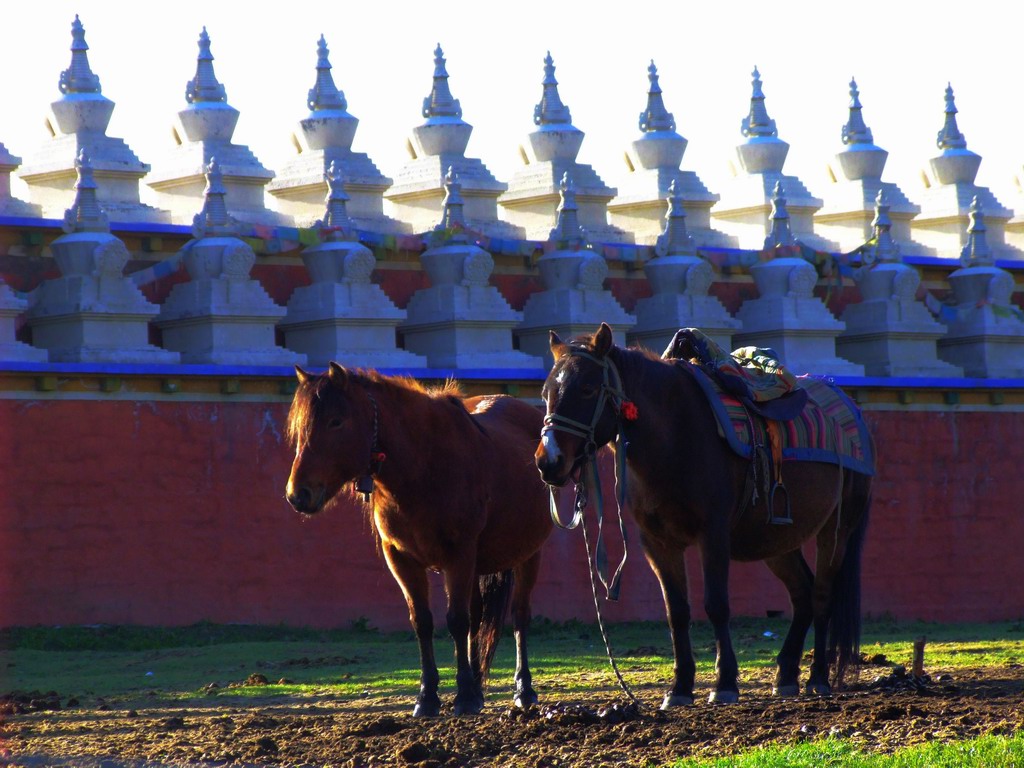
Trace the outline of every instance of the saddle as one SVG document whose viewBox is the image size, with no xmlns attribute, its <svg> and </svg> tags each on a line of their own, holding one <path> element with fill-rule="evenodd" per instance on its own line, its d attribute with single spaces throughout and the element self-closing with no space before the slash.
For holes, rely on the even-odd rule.
<svg viewBox="0 0 1024 768">
<path fill-rule="evenodd" d="M 792 524 L 790 498 L 780 475 L 783 453 L 780 423 L 793 420 L 802 413 L 808 401 L 808 394 L 793 375 L 785 369 L 773 349 L 748 346 L 727 354 L 714 340 L 695 328 L 679 329 L 662 355 L 663 359 L 685 361 L 699 369 L 725 393 L 742 405 L 748 424 L 751 443 L 751 457 L 754 479 L 751 503 L 756 504 L 762 492 L 767 498 L 768 523 L 779 525 Z M 784 513 L 775 514 L 775 497 L 781 492 L 785 501 Z"/>
</svg>

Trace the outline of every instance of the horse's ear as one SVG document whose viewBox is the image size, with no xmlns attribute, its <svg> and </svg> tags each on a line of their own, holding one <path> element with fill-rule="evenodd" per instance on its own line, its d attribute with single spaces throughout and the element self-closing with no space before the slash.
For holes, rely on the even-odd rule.
<svg viewBox="0 0 1024 768">
<path fill-rule="evenodd" d="M 559 359 L 565 352 L 565 344 L 554 330 L 549 330 L 549 346 L 555 360 Z"/>
<path fill-rule="evenodd" d="M 613 344 L 613 333 L 611 327 L 603 321 L 593 339 L 593 351 L 599 357 L 604 357 L 610 350 Z"/>
<path fill-rule="evenodd" d="M 347 386 L 349 378 L 349 372 L 342 366 L 332 360 L 329 364 L 328 376 L 331 382 L 342 389 Z"/>
<path fill-rule="evenodd" d="M 306 384 L 311 378 L 311 374 L 305 371 L 299 366 L 295 364 L 295 371 L 297 379 L 300 384 Z"/>
</svg>

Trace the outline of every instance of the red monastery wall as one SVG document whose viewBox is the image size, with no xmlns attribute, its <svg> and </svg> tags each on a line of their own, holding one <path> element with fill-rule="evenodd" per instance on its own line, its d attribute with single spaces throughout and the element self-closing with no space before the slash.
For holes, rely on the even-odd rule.
<svg viewBox="0 0 1024 768">
<path fill-rule="evenodd" d="M 287 403 L 278 398 L 250 402 L 149 400 L 39 399 L 26 392 L 24 399 L 0 399 L 0 625 L 104 623 L 180 625 L 199 621 L 341 626 L 361 617 L 384 629 L 408 626 L 400 593 L 377 553 L 368 523 L 351 503 L 340 504 L 311 520 L 300 519 L 282 497 L 292 456 L 282 436 Z M 1020 500 L 1024 497 L 1024 413 L 947 410 L 870 410 L 867 415 L 877 437 L 880 468 L 864 565 L 864 611 L 869 614 L 933 620 L 992 620 L 1024 617 L 1024 516 Z M 580 532 L 556 532 L 549 542 L 534 613 L 556 619 L 594 620 Z M 633 527 L 622 602 L 602 605 L 610 619 L 662 619 L 661 594 L 640 552 Z M 734 568 L 734 614 L 764 616 L 766 611 L 789 609 L 783 590 L 761 564 Z M 696 557 L 691 557 L 691 591 L 698 617 L 701 589 Z M 608 530 L 613 550 L 618 531 Z"/>
</svg>

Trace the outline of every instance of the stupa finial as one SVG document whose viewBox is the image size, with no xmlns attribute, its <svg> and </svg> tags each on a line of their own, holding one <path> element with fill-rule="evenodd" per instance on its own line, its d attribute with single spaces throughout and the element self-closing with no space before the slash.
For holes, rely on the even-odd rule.
<svg viewBox="0 0 1024 768">
<path fill-rule="evenodd" d="M 686 214 L 683 204 L 684 200 L 682 191 L 677 185 L 676 180 L 672 180 L 668 190 L 667 205 L 667 211 L 665 219 L 665 227 L 658 239 L 655 248 L 658 256 L 668 256 L 694 253 L 694 242 L 687 230 L 685 222 Z"/>
<path fill-rule="evenodd" d="M 75 185 L 76 195 L 72 207 L 65 211 L 63 226 L 64 232 L 109 232 L 108 216 L 103 212 L 98 203 L 96 193 L 97 186 L 93 176 L 93 167 L 84 147 L 74 161 L 78 179 Z"/>
<path fill-rule="evenodd" d="M 535 106 L 534 122 L 538 125 L 561 124 L 571 124 L 571 117 L 569 108 L 562 103 L 558 91 L 558 83 L 555 77 L 555 67 L 549 50 L 544 61 L 543 95 L 540 102 Z"/>
<path fill-rule="evenodd" d="M 71 47 L 72 57 L 70 66 L 61 73 L 58 87 L 62 94 L 77 93 L 101 93 L 100 79 L 92 71 L 89 64 L 87 53 L 89 47 L 85 40 L 85 31 L 77 13 L 72 26 L 72 43 Z"/>
<path fill-rule="evenodd" d="M 227 102 L 226 91 L 223 85 L 219 83 L 214 72 L 213 63 L 214 58 L 210 49 L 210 38 L 204 25 L 198 41 L 199 50 L 196 73 L 193 79 L 188 82 L 186 88 L 186 99 L 188 103 L 219 102 Z"/>
<path fill-rule="evenodd" d="M 442 203 L 443 211 L 441 221 L 434 231 L 445 232 L 447 243 L 460 242 L 465 242 L 469 239 L 465 232 L 466 223 L 464 217 L 464 202 L 461 196 L 461 190 L 462 186 L 454 169 L 450 165 L 444 178 L 445 196 Z"/>
<path fill-rule="evenodd" d="M 960 261 L 964 267 L 993 266 L 996 261 L 987 243 L 986 230 L 982 206 L 976 195 L 972 201 L 969 211 L 968 242 L 962 249 Z"/>
<path fill-rule="evenodd" d="M 741 134 L 746 137 L 777 137 L 777 132 L 775 121 L 769 118 L 764 102 L 765 98 L 762 88 L 762 84 L 759 71 L 755 65 L 752 75 L 752 93 L 749 112 L 742 120 L 741 127 Z"/>
<path fill-rule="evenodd" d="M 873 144 L 873 134 L 865 123 L 862 116 L 862 106 L 859 99 L 859 92 L 855 79 L 851 78 L 850 85 L 850 91 L 849 118 L 847 122 L 842 128 L 842 141 L 844 145 L 855 144 Z"/>
<path fill-rule="evenodd" d="M 569 245 L 586 244 L 586 234 L 578 219 L 578 208 L 576 200 L 576 188 L 568 172 L 564 172 L 559 185 L 560 201 L 557 211 L 556 225 L 551 232 L 550 239 L 558 242 L 562 245 Z"/>
<path fill-rule="evenodd" d="M 204 192 L 204 204 L 202 210 L 193 219 L 193 234 L 197 239 L 209 236 L 232 235 L 236 233 L 234 220 L 228 213 L 226 202 L 226 191 L 223 181 L 220 166 L 215 157 L 211 157 L 205 170 L 206 186 Z"/>
<path fill-rule="evenodd" d="M 332 66 L 329 61 L 329 50 L 324 36 L 322 33 L 318 42 L 318 55 L 316 68 L 317 72 L 315 85 L 309 90 L 307 104 L 311 111 L 326 110 L 347 110 L 347 104 L 343 94 L 336 86 L 331 72 Z"/>
<path fill-rule="evenodd" d="M 771 229 L 765 240 L 765 249 L 783 246 L 791 246 L 796 244 L 790 225 L 790 218 L 786 206 L 783 184 L 779 180 L 775 185 L 773 192 L 771 208 Z"/>
<path fill-rule="evenodd" d="M 899 260 L 900 253 L 898 244 L 893 240 L 890 232 L 892 224 L 889 214 L 890 206 L 885 198 L 884 189 L 880 187 L 875 200 L 875 214 L 871 224 L 873 228 L 875 242 L 871 250 L 871 261 L 888 262 L 895 262 Z"/>
<path fill-rule="evenodd" d="M 351 227 L 351 221 L 348 216 L 346 202 L 350 199 L 344 189 L 342 170 L 333 159 L 324 174 L 324 179 L 328 187 L 328 193 L 326 199 L 326 214 L 321 226 L 329 228 L 346 228 Z"/>
<path fill-rule="evenodd" d="M 645 132 L 666 131 L 675 131 L 676 126 L 673 115 L 667 111 L 664 104 L 657 71 L 654 61 L 652 59 L 647 71 L 650 83 L 648 94 L 648 101 L 646 110 L 640 114 L 639 123 L 640 130 Z"/>
<path fill-rule="evenodd" d="M 439 42 L 434 52 L 434 59 L 435 67 L 433 77 L 433 85 L 430 95 L 424 99 L 422 113 L 424 118 L 441 117 L 450 117 L 461 118 L 462 110 L 458 99 L 453 98 L 448 85 L 448 74 L 446 70 L 446 60 Z"/>
<path fill-rule="evenodd" d="M 945 118 L 943 128 L 938 132 L 936 142 L 939 149 L 966 149 L 967 145 L 965 136 L 959 130 L 956 119 L 957 110 L 955 103 L 953 90 L 950 83 L 948 83 L 945 92 Z"/>
</svg>

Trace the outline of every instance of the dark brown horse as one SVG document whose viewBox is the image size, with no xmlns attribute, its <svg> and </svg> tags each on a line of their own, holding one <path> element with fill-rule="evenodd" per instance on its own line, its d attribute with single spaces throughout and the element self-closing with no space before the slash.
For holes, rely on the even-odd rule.
<svg viewBox="0 0 1024 768">
<path fill-rule="evenodd" d="M 392 378 L 372 372 L 353 372 L 332 362 L 327 373 L 316 376 L 297 369 L 299 384 L 289 413 L 288 432 L 296 452 L 285 495 L 294 509 L 305 514 L 317 513 L 351 481 L 358 491 L 372 493 L 366 506 L 373 520 L 383 554 L 406 599 L 420 650 L 422 677 L 413 715 L 430 717 L 440 712 L 427 569 L 443 573 L 447 602 L 446 624 L 454 640 L 457 666 L 456 714 L 479 712 L 483 706 L 482 689 L 511 599 L 516 646 L 515 704 L 526 707 L 537 701 L 528 665 L 526 637 L 530 621 L 530 595 L 538 574 L 541 548 L 551 530 L 546 491 L 533 465 L 533 448 L 543 420 L 538 409 L 508 396 L 460 397 L 453 385 L 430 391 L 409 378 Z"/>
<path fill-rule="evenodd" d="M 751 462 L 736 455 L 719 435 L 716 419 L 695 376 L 704 375 L 691 366 L 671 364 L 646 351 L 613 346 L 611 329 L 604 323 L 594 336 L 564 344 L 553 332 L 549 341 L 555 362 L 542 391 L 548 407 L 543 437 L 534 457 L 545 481 L 559 487 L 575 476 L 597 449 L 621 435 L 627 445 L 628 503 L 640 529 L 645 554 L 662 587 L 674 647 L 674 680 L 661 708 L 693 703 L 695 668 L 689 636 L 690 613 L 683 550 L 696 544 L 701 556 L 704 580 L 704 607 L 713 627 L 717 646 L 716 680 L 709 701 L 727 703 L 738 701 L 737 662 L 730 640 L 728 578 L 730 560 L 763 561 L 788 589 L 793 611 L 792 622 L 778 656 L 774 692 L 782 696 L 799 693 L 799 665 L 808 628 L 814 626 L 814 652 L 806 691 L 826 695 L 831 692 L 830 657 L 835 657 L 838 676 L 859 653 L 860 617 L 860 557 L 868 517 L 871 477 L 824 462 L 785 461 L 781 473 L 791 501 L 792 525 L 770 525 L 764 498 L 752 504 Z M 816 543 L 816 567 L 813 574 L 801 552 L 801 545 L 812 537 Z"/>
</svg>

